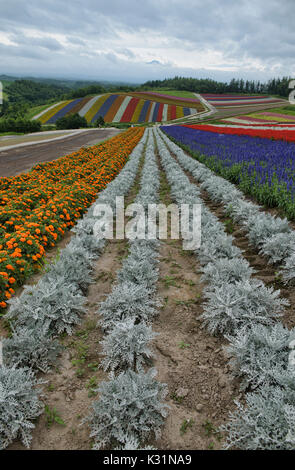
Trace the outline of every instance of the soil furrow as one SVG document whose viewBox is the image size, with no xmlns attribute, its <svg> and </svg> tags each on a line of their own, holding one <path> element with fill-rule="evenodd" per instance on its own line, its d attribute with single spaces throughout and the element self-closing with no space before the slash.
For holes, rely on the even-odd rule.
<svg viewBox="0 0 295 470">
<path fill-rule="evenodd" d="M 154 445 L 160 449 L 220 449 L 222 444 L 222 435 L 216 431 L 218 426 L 227 421 L 229 411 L 234 409 L 233 399 L 240 396 L 238 380 L 232 380 L 227 356 L 223 349 L 227 342 L 221 338 L 213 337 L 203 328 L 199 317 L 202 312 L 202 290 L 204 285 L 200 280 L 199 267 L 193 252 L 183 250 L 182 241 L 169 239 L 161 242 L 160 255 L 160 277 L 158 291 L 163 300 L 163 306 L 153 324 L 154 330 L 160 334 L 154 341 L 156 356 L 154 364 L 158 372 L 157 380 L 167 383 L 169 391 L 167 402 L 171 408 L 162 432 L 162 436 Z M 170 197 L 170 189 L 164 172 L 161 167 L 161 202 L 167 205 L 173 202 Z"/>
</svg>

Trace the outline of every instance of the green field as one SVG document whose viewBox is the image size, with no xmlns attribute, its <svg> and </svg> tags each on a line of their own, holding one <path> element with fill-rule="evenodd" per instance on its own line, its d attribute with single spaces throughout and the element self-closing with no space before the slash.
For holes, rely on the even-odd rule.
<svg viewBox="0 0 295 470">
<path fill-rule="evenodd" d="M 280 107 L 268 109 L 267 111 L 272 112 L 274 112 L 289 115 L 294 116 L 295 114 L 295 105 L 290 105 L 292 104 Z"/>
<path fill-rule="evenodd" d="M 46 105 L 33 106 L 35 107 L 30 108 L 27 112 L 25 116 L 26 119 L 32 119 L 33 117 L 49 107 L 50 105 L 48 104 L 44 104 Z"/>
<path fill-rule="evenodd" d="M 196 97 L 194 93 L 193 92 L 177 90 L 161 88 L 155 88 L 147 90 L 144 91 L 151 92 L 155 92 L 162 93 L 168 95 L 179 97 L 196 99 Z"/>
</svg>

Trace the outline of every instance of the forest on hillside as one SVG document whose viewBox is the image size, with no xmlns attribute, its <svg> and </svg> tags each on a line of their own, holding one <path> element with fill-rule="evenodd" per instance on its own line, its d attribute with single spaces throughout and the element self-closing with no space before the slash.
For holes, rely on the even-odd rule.
<svg viewBox="0 0 295 470">
<path fill-rule="evenodd" d="M 73 99 L 98 94 L 109 93 L 126 92 L 138 90 L 165 89 L 171 89 L 201 93 L 241 93 L 278 95 L 283 97 L 287 97 L 289 93 L 288 85 L 290 80 L 290 77 L 276 78 L 272 79 L 265 83 L 259 81 L 239 79 L 234 78 L 228 82 L 220 82 L 210 79 L 202 79 L 179 77 L 175 77 L 162 80 L 156 80 L 148 81 L 139 86 L 126 84 L 120 84 L 97 82 L 75 82 L 75 87 L 71 81 L 70 86 L 67 86 L 66 81 L 62 82 L 57 80 L 40 81 L 23 79 L 15 80 L 5 83 L 5 95 L 3 104 L 0 110 L 0 117 L 5 118 L 24 118 L 30 109 L 34 107 L 54 103 L 60 100 Z"/>
<path fill-rule="evenodd" d="M 234 78 L 227 83 L 225 82 L 219 82 L 208 78 L 202 79 L 180 77 L 176 76 L 177 77 L 160 80 L 156 80 L 148 81 L 141 85 L 140 89 L 145 90 L 149 90 L 153 88 L 165 88 L 202 93 L 246 93 L 280 95 L 278 96 L 287 97 L 290 91 L 288 85 L 291 79 L 290 77 L 274 78 L 264 83 L 259 81 L 239 79 Z"/>
</svg>

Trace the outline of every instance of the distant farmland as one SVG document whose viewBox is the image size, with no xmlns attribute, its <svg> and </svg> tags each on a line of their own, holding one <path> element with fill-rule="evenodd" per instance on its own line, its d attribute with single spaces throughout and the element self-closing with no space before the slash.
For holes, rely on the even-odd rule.
<svg viewBox="0 0 295 470">
<path fill-rule="evenodd" d="M 75 99 L 64 101 L 51 106 L 34 116 L 34 119 L 38 119 L 44 124 L 55 124 L 57 119 L 74 113 L 78 113 L 86 118 L 89 123 L 94 123 L 101 115 L 107 123 L 133 123 L 156 122 L 169 121 L 181 118 L 201 112 L 205 110 L 203 104 L 197 99 L 184 98 L 171 96 L 158 93 L 139 92 L 124 94 L 106 94 Z"/>
</svg>

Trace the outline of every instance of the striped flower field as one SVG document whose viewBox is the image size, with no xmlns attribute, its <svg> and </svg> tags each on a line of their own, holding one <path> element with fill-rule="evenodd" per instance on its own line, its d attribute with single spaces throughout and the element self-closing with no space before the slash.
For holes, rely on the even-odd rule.
<svg viewBox="0 0 295 470">
<path fill-rule="evenodd" d="M 212 105 L 217 108 L 225 108 L 230 107 L 256 105 L 275 104 L 279 104 L 284 101 L 280 99 L 267 96 L 257 96 L 230 94 L 202 94 L 201 96 Z"/>
<path fill-rule="evenodd" d="M 80 98 L 61 102 L 54 106 L 51 106 L 34 118 L 39 120 L 44 124 L 55 124 L 59 118 L 75 113 L 85 117 L 88 123 L 94 123 L 101 115 L 106 122 L 129 123 L 160 122 L 173 120 L 192 115 L 204 110 L 203 106 L 198 99 L 192 100 L 153 93 L 143 92 L 145 93 L 115 94 L 98 95 L 93 97 Z"/>
<path fill-rule="evenodd" d="M 220 121 L 229 124 L 239 124 L 255 126 L 264 125 L 262 126 L 268 125 L 291 126 L 295 125 L 295 115 L 284 114 L 284 112 L 274 112 L 270 111 L 266 111 L 248 114 L 249 115 L 241 115 L 233 117 L 226 118 Z"/>
</svg>

